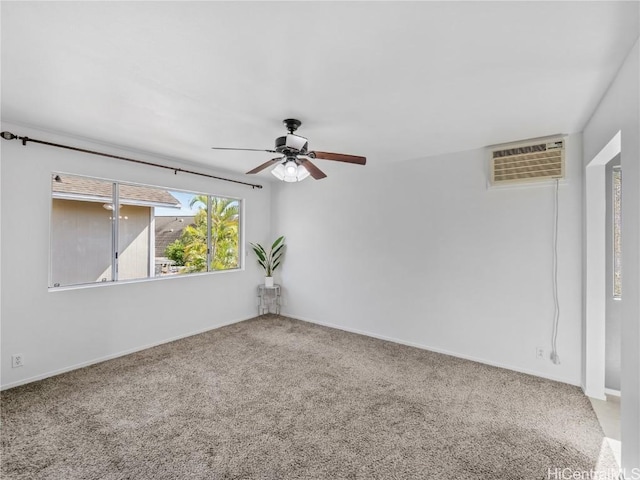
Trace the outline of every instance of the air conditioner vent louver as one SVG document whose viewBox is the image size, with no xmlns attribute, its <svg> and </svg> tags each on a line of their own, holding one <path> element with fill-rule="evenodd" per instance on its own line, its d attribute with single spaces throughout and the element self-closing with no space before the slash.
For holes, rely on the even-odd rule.
<svg viewBox="0 0 640 480">
<path fill-rule="evenodd" d="M 561 178 L 564 178 L 564 140 L 506 147 L 493 150 L 491 158 L 491 185 L 496 185 L 516 183 L 524 183 Z"/>
</svg>

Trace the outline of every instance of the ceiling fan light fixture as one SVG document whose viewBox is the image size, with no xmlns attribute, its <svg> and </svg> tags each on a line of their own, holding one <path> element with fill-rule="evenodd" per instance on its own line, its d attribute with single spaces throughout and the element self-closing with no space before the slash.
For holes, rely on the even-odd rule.
<svg viewBox="0 0 640 480">
<path fill-rule="evenodd" d="M 303 167 L 297 164 L 295 160 L 287 160 L 286 162 L 278 164 L 271 172 L 275 177 L 282 181 L 287 182 L 298 182 L 303 180 L 309 176 L 309 172 Z"/>
</svg>

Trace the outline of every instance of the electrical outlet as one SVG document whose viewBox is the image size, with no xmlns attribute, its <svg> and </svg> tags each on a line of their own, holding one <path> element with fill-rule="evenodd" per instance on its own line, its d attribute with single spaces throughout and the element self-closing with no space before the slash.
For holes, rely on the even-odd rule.
<svg viewBox="0 0 640 480">
<path fill-rule="evenodd" d="M 536 358 L 539 360 L 544 360 L 545 358 L 545 352 L 544 347 L 536 347 Z"/>
<path fill-rule="evenodd" d="M 12 368 L 22 367 L 24 364 L 23 354 L 15 354 L 11 356 L 12 362 Z"/>
</svg>

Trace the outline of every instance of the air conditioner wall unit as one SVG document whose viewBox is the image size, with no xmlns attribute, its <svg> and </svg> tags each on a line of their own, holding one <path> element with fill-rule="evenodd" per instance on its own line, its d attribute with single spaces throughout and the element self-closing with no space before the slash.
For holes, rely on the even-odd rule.
<svg viewBox="0 0 640 480">
<path fill-rule="evenodd" d="M 494 147 L 490 150 L 490 182 L 491 186 L 522 184 L 539 182 L 565 178 L 565 144 L 564 139 L 556 139 L 552 140 L 544 140 L 511 144 Z"/>
</svg>

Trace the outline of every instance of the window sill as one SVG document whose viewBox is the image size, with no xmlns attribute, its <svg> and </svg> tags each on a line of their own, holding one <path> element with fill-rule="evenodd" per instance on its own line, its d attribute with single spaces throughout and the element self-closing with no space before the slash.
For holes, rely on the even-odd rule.
<svg viewBox="0 0 640 480">
<path fill-rule="evenodd" d="M 243 272 L 245 267 L 234 269 L 205 272 L 161 276 L 136 279 L 101 282 L 53 287 L 48 286 L 48 292 L 56 292 L 73 290 L 96 288 L 127 284 L 134 284 L 151 282 L 172 280 L 180 278 L 189 278 L 232 273 Z"/>
</svg>

